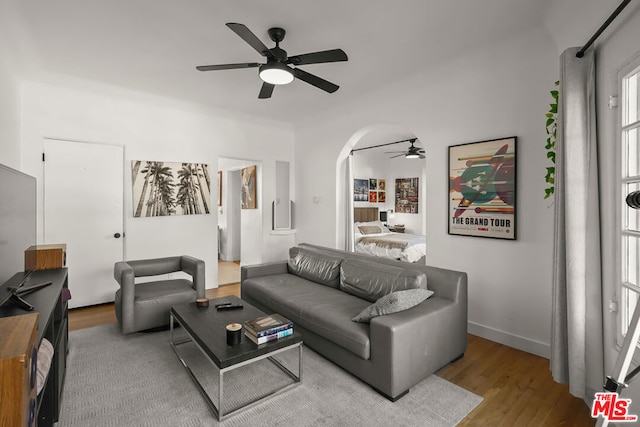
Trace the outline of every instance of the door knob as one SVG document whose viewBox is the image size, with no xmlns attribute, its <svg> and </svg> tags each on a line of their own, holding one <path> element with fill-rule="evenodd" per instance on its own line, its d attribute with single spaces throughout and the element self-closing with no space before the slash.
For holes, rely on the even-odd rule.
<svg viewBox="0 0 640 427">
<path fill-rule="evenodd" d="M 121 237 L 121 234 L 119 233 L 115 233 L 114 235 L 114 239 L 115 238 L 117 239 Z"/>
</svg>

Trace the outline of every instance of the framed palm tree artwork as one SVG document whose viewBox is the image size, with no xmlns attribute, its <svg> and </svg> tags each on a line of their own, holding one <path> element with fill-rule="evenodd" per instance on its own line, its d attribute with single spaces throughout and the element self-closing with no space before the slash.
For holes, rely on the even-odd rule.
<svg viewBox="0 0 640 427">
<path fill-rule="evenodd" d="M 146 217 L 205 214 L 210 213 L 211 178 L 208 164 L 195 163 L 149 161 L 132 160 L 132 181 L 133 217 Z"/>
</svg>

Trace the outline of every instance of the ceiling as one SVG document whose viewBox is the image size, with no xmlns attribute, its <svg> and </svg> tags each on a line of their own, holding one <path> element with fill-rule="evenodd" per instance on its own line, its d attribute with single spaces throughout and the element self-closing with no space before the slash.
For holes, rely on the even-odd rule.
<svg viewBox="0 0 640 427">
<path fill-rule="evenodd" d="M 520 31 L 541 26 L 549 0 L 402 0 L 393 2 L 378 0 L 325 1 L 297 0 L 259 1 L 237 0 L 55 0 L 13 0 L 21 49 L 30 51 L 30 68 L 38 72 L 68 75 L 281 121 L 295 125 L 381 87 L 390 81 L 407 78 L 433 65 L 482 47 Z M 349 62 L 308 65 L 300 68 L 340 85 L 340 89 L 333 94 L 326 93 L 298 80 L 287 86 L 276 87 L 272 99 L 257 99 L 261 84 L 256 69 L 198 72 L 195 65 L 244 62 L 264 62 L 262 57 L 226 26 L 226 21 L 246 24 L 269 48 L 274 45 L 268 37 L 267 28 L 281 26 L 288 32 L 281 46 L 291 55 L 341 47 L 349 56 Z"/>
</svg>

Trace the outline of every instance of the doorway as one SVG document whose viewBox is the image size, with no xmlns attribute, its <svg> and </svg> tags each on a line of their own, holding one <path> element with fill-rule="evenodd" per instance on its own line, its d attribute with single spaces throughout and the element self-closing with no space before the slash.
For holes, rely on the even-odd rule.
<svg viewBox="0 0 640 427">
<path fill-rule="evenodd" d="M 218 170 L 222 181 L 219 187 L 221 192 L 218 209 L 218 236 L 219 240 L 218 281 L 219 286 L 240 282 L 240 266 L 245 263 L 251 264 L 260 262 L 260 257 L 255 254 L 261 254 L 262 242 L 262 198 L 260 193 L 261 185 L 261 162 L 253 160 L 224 158 L 220 157 L 218 161 Z M 256 180 L 257 186 L 255 208 L 242 209 L 242 171 L 255 165 Z"/>
<path fill-rule="evenodd" d="M 412 228 L 419 234 L 426 234 L 426 159 L 416 160 L 420 165 L 419 170 L 405 170 L 404 163 L 396 169 L 402 172 L 396 173 L 392 171 L 387 174 L 381 174 L 380 171 L 387 170 L 390 161 L 401 162 L 404 156 L 400 156 L 396 153 L 385 153 L 385 151 L 398 151 L 397 147 L 388 149 L 381 147 L 381 152 L 386 155 L 383 162 L 375 166 L 359 167 L 350 154 L 355 149 L 394 142 L 418 137 L 404 125 L 394 124 L 377 124 L 364 127 L 353 134 L 338 155 L 336 167 L 336 247 L 354 251 L 354 225 L 353 211 L 356 206 L 370 205 L 386 210 L 389 214 L 393 210 L 393 216 L 387 220 L 395 224 L 412 222 Z M 420 206 L 421 215 L 414 215 L 415 219 L 403 214 L 395 215 L 395 178 L 419 178 Z M 376 180 L 380 178 L 385 179 L 384 202 L 380 202 L 376 197 L 376 203 L 370 203 L 367 191 L 367 202 L 356 202 L 353 195 L 355 179 L 372 179 Z M 375 190 L 379 195 L 380 187 Z M 389 157 L 399 156 L 393 159 Z"/>
</svg>

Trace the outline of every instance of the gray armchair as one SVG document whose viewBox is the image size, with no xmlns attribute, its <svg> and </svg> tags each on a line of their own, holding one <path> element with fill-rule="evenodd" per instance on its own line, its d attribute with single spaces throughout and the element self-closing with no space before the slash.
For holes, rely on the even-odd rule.
<svg viewBox="0 0 640 427">
<path fill-rule="evenodd" d="M 204 261 L 188 256 L 177 256 L 173 257 L 116 262 L 114 266 L 114 276 L 120 287 L 115 294 L 115 310 L 117 319 L 123 334 L 169 325 L 169 312 L 171 306 L 187 302 L 191 302 L 205 297 L 205 265 Z M 141 283 L 135 283 L 135 278 L 160 275 L 181 271 L 185 272 L 192 276 L 192 281 L 185 279 L 171 279 L 152 281 Z"/>
</svg>

